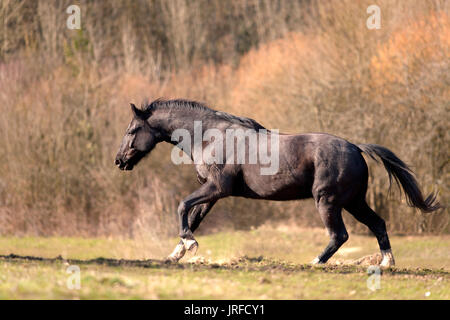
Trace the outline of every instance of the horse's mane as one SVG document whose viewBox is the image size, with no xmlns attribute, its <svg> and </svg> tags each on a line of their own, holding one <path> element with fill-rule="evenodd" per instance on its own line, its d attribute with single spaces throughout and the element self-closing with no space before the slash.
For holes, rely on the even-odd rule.
<svg viewBox="0 0 450 320">
<path fill-rule="evenodd" d="M 257 130 L 261 129 L 265 129 L 263 126 L 254 120 L 249 118 L 236 116 L 225 112 L 217 111 L 209 107 L 205 104 L 200 102 L 190 100 L 180 99 L 168 100 L 160 98 L 155 100 L 150 103 L 144 102 L 141 108 L 144 112 L 152 112 L 153 110 L 164 109 L 185 109 L 196 111 L 200 111 L 204 117 L 213 118 L 219 120 L 223 120 Z"/>
</svg>

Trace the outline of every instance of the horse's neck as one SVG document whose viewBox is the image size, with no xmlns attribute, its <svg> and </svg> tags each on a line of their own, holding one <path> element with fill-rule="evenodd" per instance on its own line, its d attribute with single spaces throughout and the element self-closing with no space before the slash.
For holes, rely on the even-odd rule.
<svg viewBox="0 0 450 320">
<path fill-rule="evenodd" d="M 200 121 L 202 118 L 201 114 L 197 117 L 192 115 L 186 116 L 187 113 L 180 111 L 178 115 L 176 111 L 165 110 L 160 113 L 155 121 L 157 123 L 150 123 L 150 125 L 157 126 L 160 130 L 162 141 L 167 142 L 175 146 L 181 147 L 180 142 L 180 135 L 184 137 L 187 133 L 190 137 L 191 153 L 187 155 L 192 159 L 192 151 L 194 148 L 194 141 L 202 141 L 203 128 Z"/>
</svg>

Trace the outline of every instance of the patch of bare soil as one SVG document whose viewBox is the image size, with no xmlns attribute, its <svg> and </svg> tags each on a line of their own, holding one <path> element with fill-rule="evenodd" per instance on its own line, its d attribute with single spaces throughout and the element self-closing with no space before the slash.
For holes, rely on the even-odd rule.
<svg viewBox="0 0 450 320">
<path fill-rule="evenodd" d="M 369 255 L 356 259 L 351 260 L 337 259 L 334 262 L 334 264 L 339 265 L 350 265 L 365 266 L 376 265 L 380 265 L 381 261 L 382 261 L 382 257 L 380 253 L 374 253 L 376 254 Z"/>
<path fill-rule="evenodd" d="M 184 263 L 172 263 L 167 261 L 154 259 L 142 260 L 113 259 L 100 257 L 98 258 L 85 260 L 73 259 L 64 259 L 60 256 L 53 258 L 48 258 L 32 256 L 22 256 L 11 254 L 9 255 L 0 255 L 0 260 L 12 263 L 40 262 L 45 263 L 64 263 L 74 265 L 101 265 L 113 267 L 133 267 L 163 269 L 189 269 L 193 271 L 201 270 L 214 269 L 259 272 L 268 272 L 266 271 L 287 273 L 300 272 L 317 272 L 347 274 L 352 273 L 367 273 L 367 266 L 379 264 L 381 257 L 377 254 L 366 256 L 356 260 L 349 260 L 322 265 L 296 264 L 284 261 L 271 259 L 267 259 L 261 256 L 257 257 L 252 257 L 244 256 L 220 262 L 213 262 L 200 257 L 196 258 Z M 396 275 L 405 275 L 437 278 L 441 277 L 450 278 L 450 272 L 441 269 L 413 268 L 404 268 L 402 269 L 394 267 L 382 270 L 383 274 Z"/>
</svg>

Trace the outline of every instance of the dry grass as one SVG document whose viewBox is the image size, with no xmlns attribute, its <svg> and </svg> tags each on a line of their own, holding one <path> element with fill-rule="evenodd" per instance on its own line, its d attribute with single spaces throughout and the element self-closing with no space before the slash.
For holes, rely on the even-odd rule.
<svg viewBox="0 0 450 320">
<path fill-rule="evenodd" d="M 217 2 L 180 2 L 178 11 L 161 1 L 147 2 L 141 7 L 80 2 L 86 9 L 86 19 L 81 32 L 52 29 L 52 25 L 62 19 L 57 13 L 63 6 L 58 2 L 18 3 L 15 12 L 13 2 L 2 2 L 0 13 L 9 22 L 3 28 L 0 61 L 0 148 L 4 157 L 0 165 L 0 234 L 33 235 L 120 235 L 126 237 L 153 237 L 176 234 L 175 209 L 179 200 L 195 188 L 196 183 L 191 168 L 174 166 L 169 160 L 169 146 L 160 146 L 133 172 L 125 174 L 114 167 L 113 159 L 130 116 L 128 102 L 139 103 L 143 98 L 180 97 L 205 101 L 219 109 L 254 118 L 265 125 L 286 132 L 325 131 L 345 137 L 354 142 L 378 143 L 390 148 L 413 167 L 426 192 L 437 187 L 442 203 L 448 203 L 450 180 L 448 166 L 450 137 L 448 127 L 450 91 L 449 7 L 446 1 L 379 1 L 383 16 L 381 30 L 373 31 L 365 28 L 367 1 L 335 1 L 319 1 L 300 14 L 300 4 L 283 4 L 279 9 L 270 1 L 233 2 L 229 7 Z M 228 199 L 218 205 L 201 230 L 206 231 L 221 228 L 246 228 L 262 224 L 271 216 L 301 225 L 320 226 L 320 221 L 311 202 L 275 203 Z M 449 213 L 445 211 L 425 216 L 407 208 L 398 195 L 386 198 L 387 178 L 382 168 L 372 167 L 368 201 L 386 219 L 391 230 L 402 233 L 440 233 L 449 231 Z M 157 8 L 160 13 L 153 24 L 146 29 L 139 19 L 152 15 Z M 366 232 L 365 228 L 346 217 L 351 229 Z M 208 29 L 212 15 L 223 29 Z M 23 15 L 36 9 L 38 14 L 26 20 Z M 121 17 L 113 21 L 103 11 Z"/>
</svg>

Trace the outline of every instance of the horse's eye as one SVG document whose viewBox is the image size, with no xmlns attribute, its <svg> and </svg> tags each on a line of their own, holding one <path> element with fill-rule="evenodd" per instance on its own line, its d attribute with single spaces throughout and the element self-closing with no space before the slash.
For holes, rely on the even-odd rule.
<svg viewBox="0 0 450 320">
<path fill-rule="evenodd" d="M 139 128 L 135 128 L 131 130 L 127 133 L 130 135 L 133 135 L 137 132 Z"/>
</svg>

